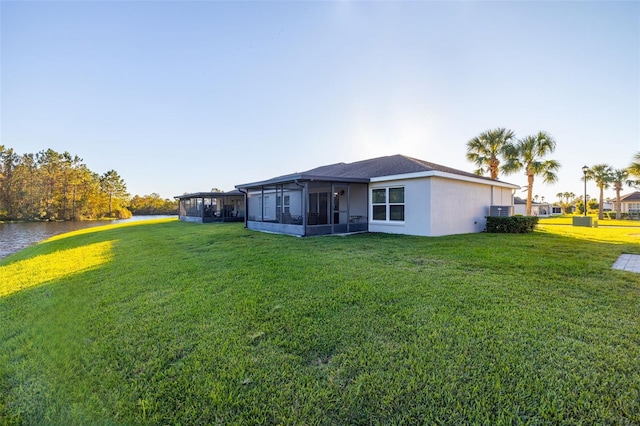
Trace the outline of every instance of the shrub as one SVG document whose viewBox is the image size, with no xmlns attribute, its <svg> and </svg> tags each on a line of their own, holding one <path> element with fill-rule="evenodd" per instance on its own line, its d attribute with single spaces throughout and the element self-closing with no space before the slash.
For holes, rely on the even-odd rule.
<svg viewBox="0 0 640 426">
<path fill-rule="evenodd" d="M 604 217 L 606 217 L 613 220 L 617 218 L 617 213 L 615 212 L 604 212 Z M 621 212 L 620 220 L 621 219 L 626 219 L 628 218 L 628 214 L 625 212 Z"/>
<path fill-rule="evenodd" d="M 538 223 L 539 218 L 535 216 L 523 216 L 517 215 L 508 217 L 488 216 L 486 228 L 487 232 L 492 233 L 528 233 L 533 231 Z"/>
</svg>

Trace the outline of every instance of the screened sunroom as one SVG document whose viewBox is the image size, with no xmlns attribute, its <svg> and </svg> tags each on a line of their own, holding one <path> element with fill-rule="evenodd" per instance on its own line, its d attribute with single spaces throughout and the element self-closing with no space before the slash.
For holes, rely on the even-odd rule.
<svg viewBox="0 0 640 426">
<path fill-rule="evenodd" d="M 217 222 L 237 222 L 244 221 L 245 213 L 245 197 L 243 193 L 239 191 L 232 191 L 228 192 L 202 192 L 190 194 L 186 194 L 174 197 L 179 200 L 179 219 L 184 221 L 204 223 Z"/>
<path fill-rule="evenodd" d="M 249 229 L 303 236 L 349 233 L 367 231 L 367 216 L 368 188 L 367 183 L 356 180 L 340 181 L 326 180 L 300 175 L 294 177 L 278 178 L 268 181 L 236 186 L 241 190 L 246 192 L 247 208 L 246 225 Z"/>
</svg>

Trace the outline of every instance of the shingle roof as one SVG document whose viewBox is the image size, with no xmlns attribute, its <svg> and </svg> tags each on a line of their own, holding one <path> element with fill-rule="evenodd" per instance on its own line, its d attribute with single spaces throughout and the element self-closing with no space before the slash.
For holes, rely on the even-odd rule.
<svg viewBox="0 0 640 426">
<path fill-rule="evenodd" d="M 401 155 L 395 155 L 347 163 L 340 163 L 319 167 L 302 173 L 303 175 L 332 177 L 339 178 L 355 178 L 368 179 L 376 177 L 397 175 L 411 173 L 433 171 L 437 171 L 478 178 L 478 175 L 410 157 Z"/>
<path fill-rule="evenodd" d="M 636 192 L 622 196 L 620 199 L 621 201 L 628 202 L 635 202 L 640 201 L 640 191 L 636 191 Z"/>
<path fill-rule="evenodd" d="M 346 181 L 369 182 L 371 178 L 435 171 L 457 175 L 475 179 L 485 180 L 489 182 L 495 182 L 494 180 L 471 173 L 425 161 L 402 155 L 394 155 L 347 163 L 337 163 L 319 167 L 303 172 L 280 176 L 265 181 L 239 185 L 235 187 L 244 188 L 274 184 L 296 180 L 341 180 Z"/>
</svg>

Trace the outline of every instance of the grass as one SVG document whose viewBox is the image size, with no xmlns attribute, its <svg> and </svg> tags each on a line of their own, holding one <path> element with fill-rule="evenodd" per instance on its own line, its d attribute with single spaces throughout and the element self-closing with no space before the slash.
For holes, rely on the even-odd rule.
<svg viewBox="0 0 640 426">
<path fill-rule="evenodd" d="M 622 220 L 610 219 L 606 217 L 601 220 L 599 220 L 597 215 L 588 215 L 593 218 L 593 220 L 597 222 L 599 226 L 611 226 L 634 227 L 640 227 L 640 220 Z M 574 217 L 581 215 L 561 215 L 557 216 L 543 217 L 539 218 L 539 224 L 556 225 L 571 225 Z"/>
<path fill-rule="evenodd" d="M 478 234 L 433 238 L 372 234 L 337 237 L 298 238 L 252 232 L 237 224 L 198 225 L 167 220 L 101 227 L 64 235 L 27 249 L 0 262 L 0 424 L 639 424 L 640 416 L 640 275 L 610 269 L 620 253 L 640 253 L 639 237 L 631 229 L 579 228 L 542 225 L 539 231 L 526 235 Z M 23 270 L 33 270 L 34 282 L 26 282 Z M 63 259 L 76 268 L 54 268 Z"/>
</svg>

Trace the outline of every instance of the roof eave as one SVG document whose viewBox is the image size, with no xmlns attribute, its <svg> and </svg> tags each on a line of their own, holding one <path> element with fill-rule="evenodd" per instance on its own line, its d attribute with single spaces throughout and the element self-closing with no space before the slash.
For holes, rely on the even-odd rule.
<svg viewBox="0 0 640 426">
<path fill-rule="evenodd" d="M 289 182 L 294 182 L 301 179 L 302 174 L 293 174 L 291 175 L 287 175 L 274 178 L 266 180 L 236 185 L 235 184 L 235 188 L 240 189 L 246 189 L 254 187 L 259 187 Z"/>
<path fill-rule="evenodd" d="M 487 185 L 498 186 L 513 189 L 520 189 L 521 186 L 497 180 L 493 180 L 486 178 L 468 176 L 434 170 L 429 171 L 426 171 L 402 174 L 375 177 L 370 180 L 372 182 L 380 182 L 407 179 L 412 179 L 432 177 L 439 177 L 476 183 Z"/>
<path fill-rule="evenodd" d="M 336 182 L 359 183 L 368 183 L 370 179 L 364 178 L 336 177 L 334 176 L 324 176 L 300 174 L 293 175 L 287 175 L 263 181 L 256 182 L 237 185 L 235 187 L 239 189 L 244 189 L 261 187 L 287 183 L 311 181 Z"/>
<path fill-rule="evenodd" d="M 230 191 L 228 192 L 199 192 L 179 195 L 172 198 L 177 199 L 198 198 L 207 197 L 211 197 L 234 196 L 239 196 L 243 194 L 235 191 Z"/>
<path fill-rule="evenodd" d="M 329 176 L 307 175 L 303 175 L 303 180 L 310 181 L 316 181 L 337 182 L 360 183 L 369 183 L 370 179 L 368 178 L 345 177 Z"/>
</svg>

